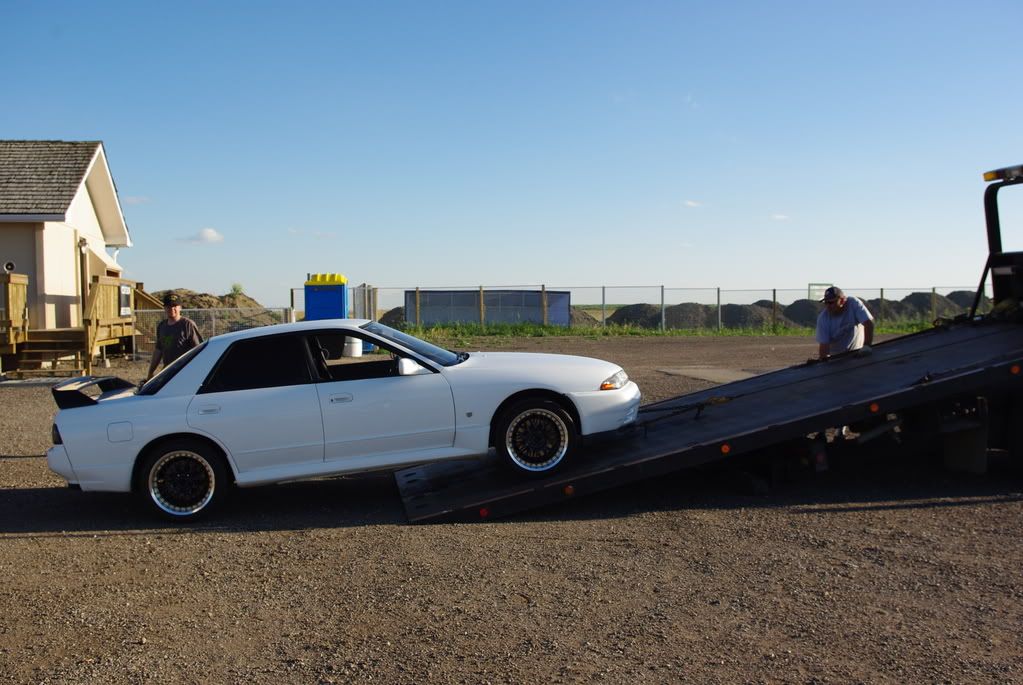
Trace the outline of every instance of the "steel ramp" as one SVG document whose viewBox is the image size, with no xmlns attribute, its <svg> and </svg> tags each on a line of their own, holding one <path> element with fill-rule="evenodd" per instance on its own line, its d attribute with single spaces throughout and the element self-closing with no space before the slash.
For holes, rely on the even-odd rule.
<svg viewBox="0 0 1023 685">
<path fill-rule="evenodd" d="M 474 520 L 494 518 L 705 463 L 728 458 L 803 437 L 810 433 L 948 398 L 977 396 L 996 390 L 1023 390 L 1023 325 L 985 321 L 944 326 L 877 344 L 870 356 L 847 355 L 824 362 L 810 362 L 643 406 L 637 426 L 627 436 L 585 446 L 565 467 L 549 477 L 533 479 L 510 473 L 494 458 L 428 464 L 400 471 L 395 475 L 409 521 Z"/>
</svg>

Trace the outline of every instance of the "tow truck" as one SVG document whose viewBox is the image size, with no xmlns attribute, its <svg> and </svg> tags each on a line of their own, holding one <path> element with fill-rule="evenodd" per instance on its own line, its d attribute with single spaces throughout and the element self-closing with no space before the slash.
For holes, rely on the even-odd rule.
<svg viewBox="0 0 1023 685">
<path fill-rule="evenodd" d="M 895 435 L 901 444 L 954 444 L 957 448 L 949 453 L 950 467 L 983 472 L 988 449 L 1001 450 L 1018 464 L 1023 455 L 1023 252 L 1003 252 L 998 194 L 1002 188 L 1023 183 L 1023 164 L 984 173 L 988 255 L 971 310 L 953 320 L 938 320 L 931 329 L 877 343 L 868 357 L 850 353 L 813 361 L 643 406 L 638 421 L 619 439 L 591 447 L 584 457 L 543 479 L 511 481 L 497 463 L 475 461 L 426 464 L 394 474 L 409 522 L 476 521 L 501 517 L 696 466 L 737 459 L 773 448 L 805 442 L 818 459 L 826 448 L 825 436 L 844 426 L 856 426 L 860 444 L 882 435 Z M 989 276 L 993 305 L 987 314 L 978 312 Z"/>
</svg>

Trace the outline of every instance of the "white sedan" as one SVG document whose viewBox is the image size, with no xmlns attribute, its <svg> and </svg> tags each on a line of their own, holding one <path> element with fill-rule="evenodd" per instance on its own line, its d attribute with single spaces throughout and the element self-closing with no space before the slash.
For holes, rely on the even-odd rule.
<svg viewBox="0 0 1023 685">
<path fill-rule="evenodd" d="M 175 520 L 195 519 L 215 506 L 233 483 L 241 487 L 382 469 L 391 470 L 419 463 L 487 455 L 490 445 L 511 469 L 527 475 L 549 474 L 573 455 L 582 437 L 616 430 L 636 421 L 641 391 L 618 365 L 596 359 L 556 354 L 452 352 L 372 321 L 347 319 L 268 326 L 214 337 L 175 361 L 140 389 L 122 379 L 83 377 L 53 387 L 59 410 L 53 428 L 54 445 L 47 453 L 49 468 L 82 490 L 136 492 L 154 513 Z"/>
</svg>

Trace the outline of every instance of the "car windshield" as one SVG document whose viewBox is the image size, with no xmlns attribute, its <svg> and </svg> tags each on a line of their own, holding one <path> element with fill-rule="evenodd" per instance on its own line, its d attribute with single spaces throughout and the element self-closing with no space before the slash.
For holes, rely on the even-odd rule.
<svg viewBox="0 0 1023 685">
<path fill-rule="evenodd" d="M 206 341 L 185 353 L 169 365 L 165 367 L 156 375 L 142 386 L 137 394 L 142 395 L 154 395 L 197 355 L 206 345 Z"/>
<path fill-rule="evenodd" d="M 458 354 L 376 322 L 371 322 L 362 326 L 363 329 L 381 337 L 394 342 L 406 348 L 427 359 L 443 366 L 452 366 L 459 363 L 467 358 L 468 354 Z"/>
</svg>

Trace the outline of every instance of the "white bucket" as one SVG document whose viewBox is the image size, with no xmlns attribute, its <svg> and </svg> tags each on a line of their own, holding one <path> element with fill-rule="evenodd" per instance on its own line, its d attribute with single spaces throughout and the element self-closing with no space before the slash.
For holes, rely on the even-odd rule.
<svg viewBox="0 0 1023 685">
<path fill-rule="evenodd" d="M 343 351 L 343 356 L 348 357 L 362 357 L 363 343 L 361 339 L 353 337 L 346 337 L 345 339 Z"/>
</svg>

